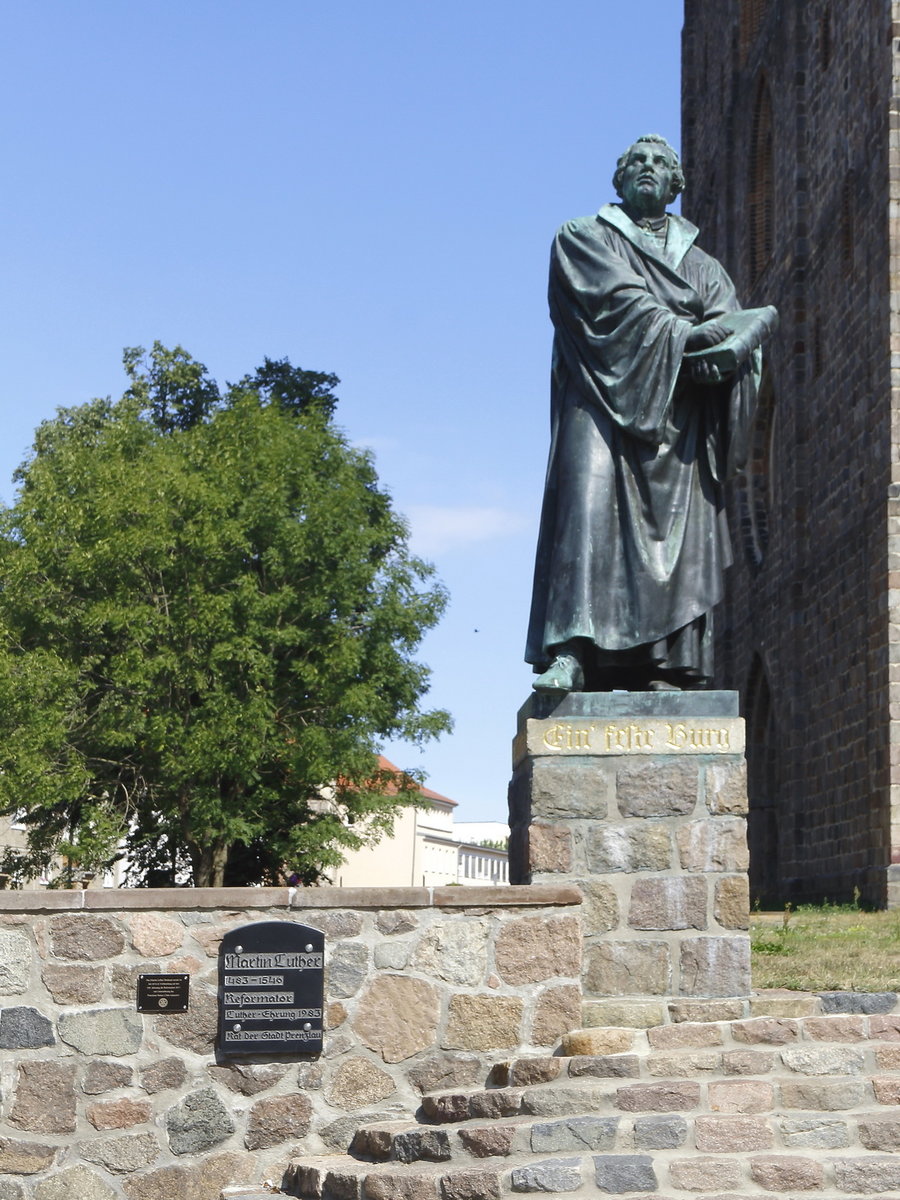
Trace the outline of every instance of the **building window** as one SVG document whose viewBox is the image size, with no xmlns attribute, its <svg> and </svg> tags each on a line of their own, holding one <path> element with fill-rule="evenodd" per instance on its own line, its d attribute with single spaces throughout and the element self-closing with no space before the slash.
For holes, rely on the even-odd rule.
<svg viewBox="0 0 900 1200">
<path fill-rule="evenodd" d="M 768 5 L 768 0 L 740 0 L 740 46 L 741 60 L 744 61 L 755 40 L 764 19 Z"/>
<path fill-rule="evenodd" d="M 747 732 L 748 796 L 749 805 L 747 829 L 750 863 L 749 871 L 751 902 L 766 907 L 777 906 L 780 892 L 780 840 L 779 815 L 775 765 L 775 724 L 771 690 L 763 662 L 758 653 L 753 659 L 748 679 L 745 709 Z"/>
<path fill-rule="evenodd" d="M 747 466 L 744 474 L 738 481 L 739 517 L 741 533 L 747 560 L 752 569 L 758 570 L 764 561 L 769 541 L 770 514 L 772 502 L 772 459 L 775 435 L 775 397 L 769 370 L 764 368 L 755 420 L 751 435 Z"/>
</svg>

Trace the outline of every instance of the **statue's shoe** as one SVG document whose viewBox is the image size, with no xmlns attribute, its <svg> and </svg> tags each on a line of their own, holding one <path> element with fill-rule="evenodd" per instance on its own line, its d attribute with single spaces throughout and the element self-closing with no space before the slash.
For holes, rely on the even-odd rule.
<svg viewBox="0 0 900 1200">
<path fill-rule="evenodd" d="M 534 689 L 539 691 L 565 693 L 581 690 L 584 685 L 584 671 L 577 657 L 571 653 L 563 653 L 558 655 L 548 669 L 537 678 L 532 685 Z"/>
</svg>

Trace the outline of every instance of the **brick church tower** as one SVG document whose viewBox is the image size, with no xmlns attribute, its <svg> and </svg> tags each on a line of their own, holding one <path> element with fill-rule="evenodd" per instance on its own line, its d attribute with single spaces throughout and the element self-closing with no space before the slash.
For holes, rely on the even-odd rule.
<svg viewBox="0 0 900 1200">
<path fill-rule="evenodd" d="M 776 304 L 782 327 L 770 346 L 748 475 L 732 487 L 729 517 L 735 556 L 727 600 L 717 612 L 719 685 L 740 690 L 748 734 L 752 894 L 766 904 L 812 899 L 852 900 L 855 888 L 869 905 L 899 905 L 900 849 L 900 85 L 900 2 L 889 0 L 684 0 L 682 149 L 687 181 L 683 212 L 700 227 L 699 244 L 720 259 L 733 275 L 744 305 Z"/>
</svg>

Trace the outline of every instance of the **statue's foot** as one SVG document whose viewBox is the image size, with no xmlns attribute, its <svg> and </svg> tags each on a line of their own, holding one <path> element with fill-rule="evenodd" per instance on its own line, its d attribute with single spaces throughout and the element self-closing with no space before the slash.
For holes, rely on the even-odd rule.
<svg viewBox="0 0 900 1200">
<path fill-rule="evenodd" d="M 679 691 L 683 690 L 679 685 L 667 680 L 659 679 L 651 680 L 647 686 L 647 690 L 656 692 L 667 691 Z"/>
<path fill-rule="evenodd" d="M 581 664 L 575 654 L 566 652 L 557 655 L 550 667 L 534 681 L 533 688 L 538 691 L 565 693 L 582 690 L 584 686 L 584 672 Z"/>
</svg>

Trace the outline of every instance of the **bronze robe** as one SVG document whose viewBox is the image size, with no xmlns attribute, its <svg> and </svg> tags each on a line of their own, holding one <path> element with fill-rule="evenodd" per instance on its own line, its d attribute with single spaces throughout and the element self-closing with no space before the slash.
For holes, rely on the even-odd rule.
<svg viewBox="0 0 900 1200">
<path fill-rule="evenodd" d="M 595 216 L 573 220 L 559 229 L 551 256 L 549 304 L 555 330 L 551 400 L 551 444 L 538 545 L 526 660 L 541 672 L 553 660 L 555 648 L 574 638 L 587 639 L 596 648 L 598 664 L 632 659 L 707 677 L 711 674 L 709 612 L 723 595 L 723 572 L 732 560 L 724 509 L 723 483 L 745 463 L 760 369 L 760 352 L 735 376 L 716 386 L 695 384 L 681 362 L 692 326 L 740 307 L 731 280 L 716 260 L 694 245 L 698 230 L 683 218 L 670 213 L 665 244 L 633 223 L 618 205 L 607 205 Z"/>
</svg>

